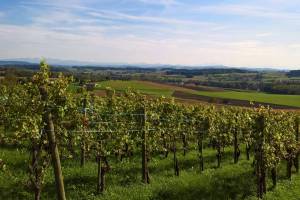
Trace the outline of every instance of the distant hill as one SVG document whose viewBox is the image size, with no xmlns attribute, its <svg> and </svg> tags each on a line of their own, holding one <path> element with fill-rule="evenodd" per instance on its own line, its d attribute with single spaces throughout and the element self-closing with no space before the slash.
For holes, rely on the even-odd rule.
<svg viewBox="0 0 300 200">
<path fill-rule="evenodd" d="M 3 65 L 1 66 L 6 65 L 10 65 L 14 66 L 19 65 L 32 65 L 35 63 L 32 63 L 24 61 L 1 61 L 0 59 L 0 65 Z"/>
<path fill-rule="evenodd" d="M 287 72 L 288 77 L 300 77 L 300 70 L 291 70 L 288 74 Z"/>
<path fill-rule="evenodd" d="M 183 65 L 161 64 L 156 64 L 136 63 L 132 64 L 126 63 L 104 63 L 89 61 L 83 61 L 69 60 L 50 58 L 45 58 L 48 64 L 53 66 L 74 67 L 82 68 L 85 67 L 89 67 L 94 69 L 97 68 L 117 68 L 121 69 L 138 68 L 143 69 L 147 68 L 165 70 L 169 69 L 171 71 L 175 69 L 182 69 L 184 74 L 184 70 L 191 71 L 189 70 L 210 69 L 215 69 L 219 72 L 223 69 L 227 69 L 223 71 L 228 72 L 228 68 L 230 73 L 235 73 L 233 72 L 240 73 L 248 72 L 269 71 L 280 71 L 289 72 L 289 70 L 282 70 L 287 68 L 283 67 L 282 66 L 281 70 L 277 69 L 270 67 L 267 68 L 263 67 L 233 67 L 221 65 Z M 0 66 L 13 66 L 11 65 L 18 66 L 34 65 L 39 64 L 41 58 L 14 58 L 12 59 L 0 59 Z"/>
<path fill-rule="evenodd" d="M 208 68 L 192 69 L 173 69 L 168 68 L 167 71 L 167 75 L 179 75 L 177 74 L 183 75 L 187 77 L 191 77 L 199 75 L 212 74 L 217 74 L 234 73 L 246 73 L 250 72 L 248 70 L 233 68 L 212 68 L 206 67 Z"/>
</svg>

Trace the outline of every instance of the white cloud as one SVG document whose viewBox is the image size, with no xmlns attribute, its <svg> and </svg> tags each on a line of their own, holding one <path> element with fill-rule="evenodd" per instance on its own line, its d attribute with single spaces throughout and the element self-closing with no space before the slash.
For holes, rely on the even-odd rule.
<svg viewBox="0 0 300 200">
<path fill-rule="evenodd" d="M 262 6 L 247 5 L 237 4 L 221 4 L 217 5 L 201 6 L 199 7 L 194 9 L 194 11 L 203 12 L 207 12 L 217 14 L 239 15 L 241 16 L 260 17 L 276 19 L 289 20 L 293 20 L 297 21 L 300 20 L 300 13 L 298 12 L 289 12 L 278 9 L 267 8 Z"/>
<path fill-rule="evenodd" d="M 37 16 L 33 19 L 35 23 L 51 23 L 53 24 L 61 22 L 73 23 L 77 22 L 86 23 L 94 23 L 103 21 L 104 19 L 109 20 L 118 20 L 123 21 L 127 20 L 132 22 L 149 23 L 165 24 L 181 26 L 211 26 L 212 28 L 219 29 L 221 26 L 215 23 L 197 20 L 182 20 L 170 17 L 164 17 L 144 15 L 134 15 L 117 11 L 106 10 L 102 9 L 96 9 L 91 7 L 87 7 L 80 4 L 56 4 L 46 1 L 48 2 L 23 2 L 24 5 L 27 6 L 37 5 L 46 6 L 50 8 L 50 12 L 37 10 Z M 74 14 L 73 10 L 84 12 L 89 17 L 78 16 Z M 158 3 L 176 3 L 176 1 L 164 0 L 154 2 Z M 148 3 L 153 2 L 150 0 L 140 0 Z M 34 13 L 33 9 L 30 11 Z"/>
<path fill-rule="evenodd" d="M 289 48 L 296 49 L 300 50 L 300 43 L 295 43 L 297 44 L 292 44 L 288 45 Z"/>
<path fill-rule="evenodd" d="M 260 32 L 262 33 L 258 33 L 257 32 L 256 37 L 268 37 L 273 35 L 273 33 L 269 32 Z"/>
<path fill-rule="evenodd" d="M 300 49 L 290 48 L 284 44 L 280 45 L 269 45 L 259 41 L 253 40 L 225 41 L 206 38 L 199 38 L 195 37 L 187 39 L 169 38 L 158 40 L 131 35 L 123 36 L 106 36 L 98 32 L 98 34 L 73 34 L 48 30 L 44 28 L 23 26 L 0 25 L 0 54 L 2 58 L 25 57 L 49 57 L 74 60 L 74 58 L 85 61 L 138 63 L 138 62 L 151 63 L 182 64 L 207 64 L 214 63 L 238 66 L 288 66 L 296 66 L 300 64 L 297 60 L 300 52 Z"/>
<path fill-rule="evenodd" d="M 154 4 L 168 6 L 175 5 L 179 5 L 180 3 L 174 0 L 138 0 L 141 2 L 148 4 Z"/>
<path fill-rule="evenodd" d="M 93 12 L 95 11 L 89 12 L 89 15 L 92 15 L 90 16 L 105 18 L 115 20 L 127 20 L 144 22 L 159 23 L 165 24 L 184 25 L 213 25 L 214 23 L 203 22 L 199 21 L 183 20 L 169 18 L 159 17 L 149 16 L 145 16 L 141 15 L 141 16 L 125 14 L 126 13 L 108 11 L 102 10 L 103 11 Z"/>
</svg>

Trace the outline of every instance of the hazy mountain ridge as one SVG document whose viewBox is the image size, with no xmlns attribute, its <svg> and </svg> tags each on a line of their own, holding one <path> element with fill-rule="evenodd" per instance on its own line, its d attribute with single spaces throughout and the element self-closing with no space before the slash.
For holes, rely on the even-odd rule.
<svg viewBox="0 0 300 200">
<path fill-rule="evenodd" d="M 236 67 L 221 65 L 184 65 L 162 64 L 158 64 L 136 63 L 132 64 L 128 63 L 105 63 L 86 61 L 66 60 L 50 58 L 46 58 L 47 63 L 51 65 L 66 67 L 101 67 L 124 68 L 153 68 L 164 69 L 168 68 L 173 69 L 192 69 L 190 70 L 199 69 L 238 69 L 250 71 L 285 71 L 287 72 L 291 70 L 281 70 L 286 67 L 282 67 L 282 69 L 277 69 L 270 67 L 253 67 L 255 68 L 247 67 Z M 41 58 L 15 58 L 13 59 L 0 59 L 0 66 L 19 65 L 36 65 L 40 63 Z"/>
</svg>

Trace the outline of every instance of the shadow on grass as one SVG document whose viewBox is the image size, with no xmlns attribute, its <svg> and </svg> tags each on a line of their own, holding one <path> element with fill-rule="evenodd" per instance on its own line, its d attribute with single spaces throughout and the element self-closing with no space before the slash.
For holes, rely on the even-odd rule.
<svg viewBox="0 0 300 200">
<path fill-rule="evenodd" d="M 20 184 L 12 184 L 14 185 L 10 185 L 7 187 L 0 187 L 0 199 L 7 200 L 19 200 L 28 199 L 32 199 L 32 196 L 31 198 L 30 193 L 32 192 L 25 188 L 21 189 L 20 186 Z"/>
<path fill-rule="evenodd" d="M 167 186 L 167 188 L 159 189 L 155 192 L 155 195 L 150 199 L 161 200 L 196 200 L 217 200 L 240 199 L 244 199 L 248 196 L 252 195 L 255 191 L 254 184 L 254 180 L 250 172 L 248 170 L 247 172 L 235 174 L 236 175 L 220 173 L 216 173 L 211 179 L 199 178 L 199 180 L 194 180 L 185 184 L 176 184 L 176 186 L 171 187 Z"/>
<path fill-rule="evenodd" d="M 173 169 L 173 155 L 171 152 L 168 157 L 169 158 L 159 158 L 155 161 L 159 162 L 159 165 L 155 165 L 153 161 L 153 160 L 149 162 L 149 168 L 150 174 L 159 174 L 168 171 L 172 171 Z M 199 162 L 197 154 L 189 155 L 185 157 L 179 154 L 178 158 L 180 170 L 187 170 L 192 168 L 196 168 L 195 169 L 199 168 Z M 121 167 L 117 167 L 114 169 L 114 173 L 119 174 L 125 174 L 133 176 L 133 175 L 141 173 L 141 165 L 135 164 L 135 165 L 128 168 Z M 206 169 L 217 168 L 217 158 L 215 154 L 211 154 L 213 155 L 206 155 L 204 158 L 204 168 Z M 225 152 L 221 164 L 226 165 L 231 162 L 232 154 L 232 152 Z M 133 162 L 138 163 L 137 159 Z M 118 166 L 122 166 L 121 162 Z M 233 158 L 232 161 L 233 163 Z"/>
<path fill-rule="evenodd" d="M 64 180 L 65 190 L 67 197 L 67 199 L 87 199 L 87 196 L 95 194 L 96 190 L 96 177 L 86 176 L 74 176 L 70 177 L 65 177 Z M 42 199 L 57 199 L 56 192 L 55 182 L 51 182 L 44 185 L 42 193 Z"/>
</svg>

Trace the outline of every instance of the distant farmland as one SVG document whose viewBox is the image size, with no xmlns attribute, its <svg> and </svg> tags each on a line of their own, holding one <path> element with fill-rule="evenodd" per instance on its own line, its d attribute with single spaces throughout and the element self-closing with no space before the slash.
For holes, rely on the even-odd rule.
<svg viewBox="0 0 300 200">
<path fill-rule="evenodd" d="M 248 91 L 250 92 L 230 91 L 217 92 L 198 91 L 196 94 L 205 96 L 221 98 L 232 99 L 242 100 L 259 102 L 275 104 L 282 105 L 300 107 L 300 95 L 289 95 L 275 94 L 271 94 L 256 92 Z"/>
<path fill-rule="evenodd" d="M 150 95 L 170 97 L 174 95 L 174 91 L 192 95 L 196 95 L 208 97 L 211 97 L 211 99 L 234 100 L 240 100 L 248 102 L 250 101 L 257 102 L 273 104 L 287 106 L 296 107 L 300 107 L 300 95 L 292 95 L 270 94 L 265 93 L 250 91 L 234 91 L 230 90 L 218 91 L 201 91 L 188 88 L 184 88 L 182 87 L 156 83 L 145 81 L 125 81 L 116 80 L 112 81 L 106 81 L 99 83 L 96 89 L 104 90 L 106 87 L 110 87 L 118 91 L 124 91 L 128 88 L 140 91 L 142 93 Z"/>
<path fill-rule="evenodd" d="M 100 85 L 95 88 L 100 89 L 104 89 L 108 87 L 112 88 L 118 91 L 124 91 L 129 88 L 139 91 L 142 93 L 150 95 L 160 96 L 171 97 L 176 88 L 172 88 L 171 86 L 149 82 L 143 81 L 127 81 L 115 80 L 113 81 L 105 81 L 98 84 Z"/>
</svg>

